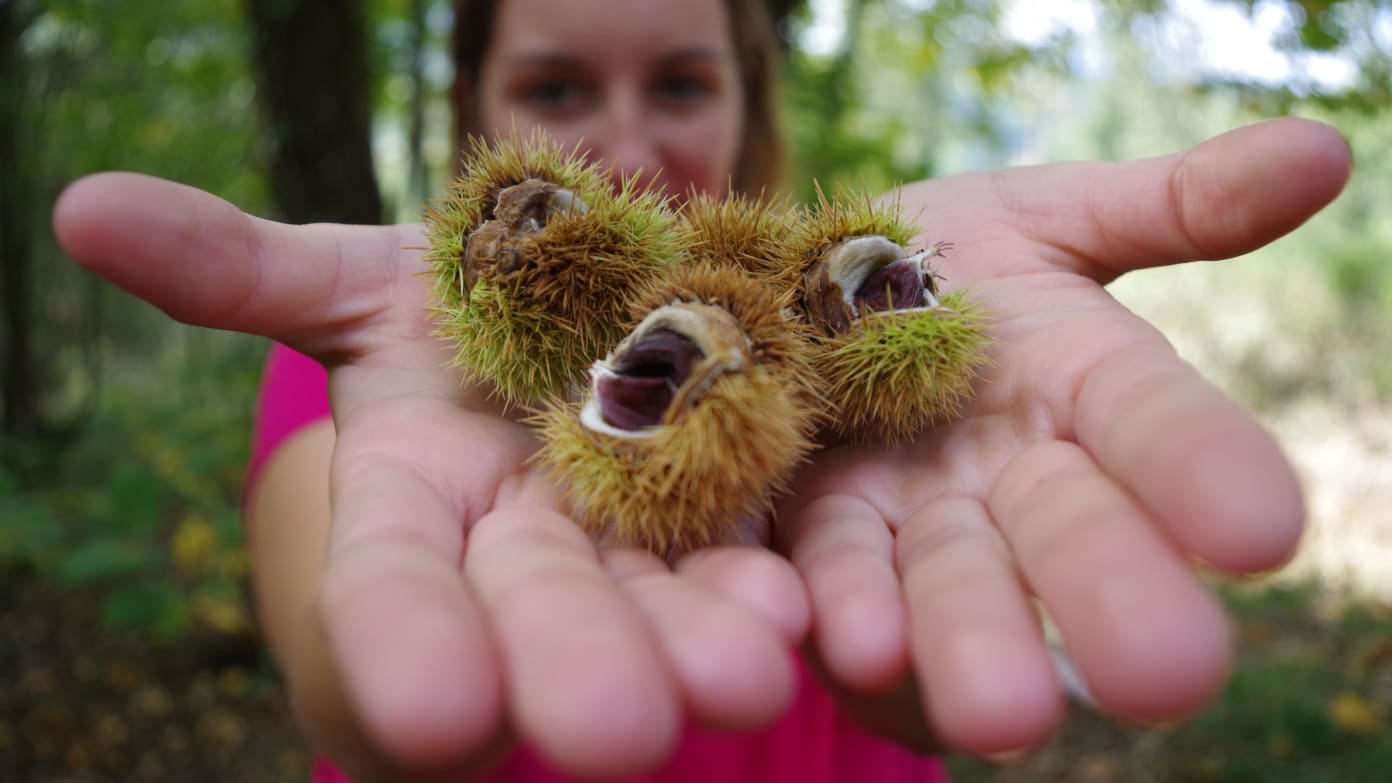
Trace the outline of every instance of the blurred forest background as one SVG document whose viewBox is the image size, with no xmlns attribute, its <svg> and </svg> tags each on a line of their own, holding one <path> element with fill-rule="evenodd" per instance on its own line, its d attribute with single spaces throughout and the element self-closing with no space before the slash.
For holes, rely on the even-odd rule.
<svg viewBox="0 0 1392 783">
<path fill-rule="evenodd" d="M 94 170 L 131 169 L 191 183 L 257 214 L 298 222 L 414 220 L 422 203 L 441 190 L 452 160 L 444 96 L 449 82 L 447 0 L 0 0 L 0 687 L 0 781 L 302 781 L 309 759 L 286 714 L 283 698 L 250 616 L 237 506 L 264 341 L 186 328 L 82 272 L 60 255 L 48 227 L 50 205 L 66 182 Z M 1275 428 L 1299 466 L 1309 494 L 1313 528 L 1298 561 L 1277 577 L 1219 588 L 1242 622 L 1240 664 L 1224 700 L 1186 726 L 1128 729 L 1080 712 L 1053 745 L 1005 766 L 954 761 L 960 781 L 1375 781 L 1392 771 L 1392 377 L 1386 336 L 1392 323 L 1392 115 L 1392 2 L 1365 0 L 782 0 L 788 55 L 784 100 L 800 196 L 815 178 L 877 189 L 943 172 L 1075 158 L 1116 159 L 1166 153 L 1251 120 L 1289 113 L 1331 121 L 1350 138 L 1358 167 L 1346 194 L 1297 234 L 1238 263 L 1157 270 L 1118 281 L 1115 295 L 1162 326 L 1183 354 Z"/>
</svg>

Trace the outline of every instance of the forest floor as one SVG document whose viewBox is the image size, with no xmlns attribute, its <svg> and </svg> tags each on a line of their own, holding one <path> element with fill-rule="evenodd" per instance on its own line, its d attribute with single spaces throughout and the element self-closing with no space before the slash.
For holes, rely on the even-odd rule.
<svg viewBox="0 0 1392 783">
<path fill-rule="evenodd" d="M 281 684 L 265 661 L 257 638 L 190 633 L 173 643 L 156 642 L 149 634 L 115 633 L 104 628 L 99 616 L 99 592 L 55 587 L 31 569 L 0 568 L 0 669 L 6 682 L 0 688 L 0 780 L 9 783 L 166 783 L 174 781 L 272 783 L 307 781 L 309 756 L 289 714 Z"/>
</svg>

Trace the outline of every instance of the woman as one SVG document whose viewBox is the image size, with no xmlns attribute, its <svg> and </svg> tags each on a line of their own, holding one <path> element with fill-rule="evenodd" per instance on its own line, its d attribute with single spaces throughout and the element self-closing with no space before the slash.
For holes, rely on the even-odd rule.
<svg viewBox="0 0 1392 783">
<path fill-rule="evenodd" d="M 1338 193 L 1348 172 L 1348 149 L 1330 128 L 1290 119 L 1238 130 L 1181 154 L 1126 164 L 1084 164 L 969 175 L 908 186 L 903 202 L 957 244 L 946 274 L 989 298 L 1002 348 L 980 399 L 965 419 L 900 450 L 841 448 L 820 454 L 778 510 L 779 552 L 729 548 L 696 553 L 671 568 L 635 551 L 599 551 L 560 513 L 545 481 L 522 466 L 535 444 L 523 429 L 491 414 L 484 390 L 458 384 L 424 320 L 415 228 L 287 227 L 250 218 L 206 194 L 132 175 L 100 175 L 72 186 L 54 210 L 58 235 L 73 257 L 186 321 L 272 336 L 329 365 L 332 424 L 299 375 L 271 363 L 259 442 L 263 443 L 247 507 L 262 616 L 302 721 L 320 749 L 359 779 L 447 779 L 504 772 L 523 780 L 661 773 L 671 779 L 931 779 L 937 768 L 852 726 L 921 750 L 935 743 L 986 753 L 1031 746 L 1050 734 L 1063 706 L 1026 594 L 1048 605 L 1101 706 L 1128 719 L 1174 719 L 1201 705 L 1221 684 L 1230 655 L 1225 617 L 1185 568 L 1189 556 L 1238 573 L 1276 566 L 1293 548 L 1303 517 L 1296 479 L 1268 434 L 1174 357 L 1159 335 L 1111 301 L 1099 285 L 1132 268 L 1243 253 L 1291 230 Z M 478 107 L 473 125 L 487 134 L 537 124 L 628 172 L 641 168 L 669 192 L 760 186 L 751 145 L 759 80 L 741 45 L 754 4 L 701 0 L 676 3 L 509 0 L 460 15 L 461 30 L 483 37 L 461 62 L 460 107 Z M 787 653 L 805 642 L 806 660 L 826 677 L 824 692 Z M 687 728 L 739 730 L 734 739 Z"/>
</svg>

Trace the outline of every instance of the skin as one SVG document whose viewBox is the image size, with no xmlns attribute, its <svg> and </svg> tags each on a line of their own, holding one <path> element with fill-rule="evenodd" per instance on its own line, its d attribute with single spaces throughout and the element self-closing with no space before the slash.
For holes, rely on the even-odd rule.
<svg viewBox="0 0 1392 783">
<path fill-rule="evenodd" d="M 561 514 L 546 483 L 522 465 L 534 444 L 523 428 L 482 411 L 478 397 L 447 371 L 425 321 L 416 227 L 287 226 L 253 218 L 211 195 L 137 174 L 100 174 L 72 184 L 55 206 L 56 235 L 76 261 L 186 322 L 271 336 L 328 360 L 338 435 L 331 472 L 332 522 L 318 591 L 299 589 L 301 623 L 282 629 L 296 701 L 320 744 L 363 778 L 478 769 L 513 735 L 530 740 L 565 770 L 590 775 L 628 774 L 658 765 L 674 745 L 683 714 L 716 725 L 751 726 L 770 721 L 768 703 L 786 700 L 786 648 L 808 629 L 810 599 L 813 651 L 854 709 L 887 735 L 982 753 L 1028 747 L 1050 735 L 1063 704 L 1026 596 L 1032 591 L 1049 608 L 1103 708 L 1126 718 L 1168 721 L 1200 707 L 1221 685 L 1231 658 L 1231 633 L 1222 612 L 1185 566 L 1193 558 L 1235 574 L 1275 567 L 1291 555 L 1304 513 L 1296 478 L 1277 445 L 1250 416 L 1180 361 L 1157 332 L 1109 298 L 1100 284 L 1135 268 L 1244 253 L 1290 231 L 1334 197 L 1349 174 L 1349 149 L 1331 127 L 1285 118 L 1239 129 L 1172 156 L 1126 163 L 1072 164 L 966 175 L 908 186 L 909 213 L 931 215 L 930 236 L 951 232 L 958 246 L 949 277 L 982 293 L 998 315 L 1001 347 L 972 414 L 900 451 L 842 448 L 821 454 L 780 511 L 779 544 L 798 573 L 768 550 L 717 547 L 668 566 L 636 551 L 599 551 Z M 287 492 L 312 517 L 326 500 L 273 484 L 269 470 L 253 503 Z M 314 427 L 285 446 L 278 461 L 326 436 Z"/>
<path fill-rule="evenodd" d="M 496 136 L 505 136 L 514 127 L 542 126 L 566 148 L 582 145 L 593 159 L 616 165 L 616 174 L 643 172 L 654 188 L 680 197 L 692 186 L 699 192 L 723 194 L 737 159 L 743 124 L 743 89 L 729 35 L 728 13 L 720 0 L 679 3 L 654 3 L 647 0 L 603 0 L 593 12 L 577 11 L 574 0 L 510 0 L 499 7 L 492 41 L 480 67 L 479 98 L 484 128 Z"/>
<path fill-rule="evenodd" d="M 998 355 L 970 415 L 899 450 L 842 447 L 820 453 L 779 510 L 776 551 L 732 546 L 701 551 L 669 566 L 642 552 L 596 548 L 562 512 L 553 488 L 523 464 L 536 445 L 524 427 L 497 417 L 482 389 L 459 382 L 424 316 L 428 293 L 419 272 L 420 227 L 288 226 L 257 219 L 206 193 L 136 174 L 99 174 L 73 184 L 54 207 L 55 233 L 76 261 L 186 322 L 271 336 L 329 365 L 334 420 L 304 428 L 277 449 L 248 498 L 248 524 L 262 617 L 302 722 L 318 746 L 358 779 L 428 779 L 483 769 L 516 738 L 528 740 L 565 771 L 596 777 L 652 770 L 672 751 L 685 719 L 726 728 L 757 728 L 779 717 L 793 693 L 789 647 L 800 643 L 866 725 L 905 742 L 991 753 L 1032 746 L 1054 730 L 1063 705 L 1027 596 L 1048 606 L 1103 708 L 1128 719 L 1173 720 L 1201 706 L 1222 683 L 1231 655 L 1228 622 L 1186 567 L 1192 558 L 1236 574 L 1278 566 L 1294 549 L 1304 515 L 1296 479 L 1276 444 L 1249 416 L 1179 361 L 1158 333 L 1114 302 L 1100 286 L 1131 269 L 1243 253 L 1292 230 L 1336 195 L 1349 173 L 1348 147 L 1328 126 L 1281 119 L 1235 131 L 1183 153 L 1133 163 L 1064 165 L 975 174 L 907 186 L 905 214 L 925 214 L 924 241 L 950 237 L 958 249 L 941 265 L 950 282 L 977 290 L 997 315 Z M 615 110 L 620 121 L 579 135 L 617 140 L 592 155 L 664 172 L 663 188 L 722 188 L 735 155 L 707 134 L 671 147 L 713 156 L 697 165 L 664 155 L 661 112 L 645 103 L 655 48 L 583 45 L 587 14 L 547 13 L 540 0 L 515 0 L 502 7 L 523 10 L 591 76 L 577 126 Z M 525 106 L 484 112 L 496 128 L 560 120 L 527 116 Z M 510 63 L 505 31 L 488 53 Z M 682 17 L 682 32 L 725 28 Z M 633 1 L 627 19 L 643 22 L 650 4 Z M 486 67 L 480 83 L 511 83 Z M 697 6 L 724 19 L 721 4 L 712 0 Z M 738 109 L 720 127 L 739 128 Z"/>
</svg>

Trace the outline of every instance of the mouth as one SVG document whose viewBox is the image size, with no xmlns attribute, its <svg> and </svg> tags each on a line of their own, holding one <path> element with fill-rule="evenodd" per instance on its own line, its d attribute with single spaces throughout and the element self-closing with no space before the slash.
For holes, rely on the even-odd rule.
<svg viewBox="0 0 1392 783">
<path fill-rule="evenodd" d="M 651 437 L 691 406 L 720 374 L 741 370 L 745 363 L 746 339 L 732 317 L 712 306 L 689 305 L 669 305 L 656 310 L 606 358 L 591 366 L 592 396 L 581 412 L 581 422 L 591 430 L 629 439 Z"/>
</svg>

